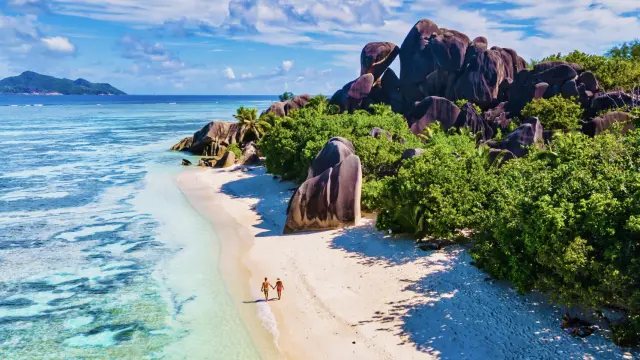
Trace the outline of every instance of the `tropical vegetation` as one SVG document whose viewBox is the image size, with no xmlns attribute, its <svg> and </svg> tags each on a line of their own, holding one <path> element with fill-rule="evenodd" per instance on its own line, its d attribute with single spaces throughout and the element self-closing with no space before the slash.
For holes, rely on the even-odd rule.
<svg viewBox="0 0 640 360">
<path fill-rule="evenodd" d="M 560 305 L 616 309 L 625 314 L 625 321 L 611 324 L 614 342 L 623 345 L 640 345 L 640 130 L 632 130 L 624 134 L 615 126 L 593 138 L 576 131 L 583 117 L 582 110 L 575 100 L 558 97 L 536 100 L 526 105 L 522 113 L 522 120 L 530 116 L 538 117 L 545 129 L 558 130 L 544 149 L 531 148 L 526 156 L 497 165 L 489 161 L 488 149 L 477 145 L 473 134 L 464 129 L 443 131 L 436 122 L 419 137 L 411 133 L 402 115 L 394 114 L 388 106 L 374 105 L 367 111 L 340 114 L 335 107 L 329 106 L 324 96 L 317 96 L 307 106 L 279 119 L 268 114 L 255 121 L 256 112 L 238 109 L 237 119 L 251 123 L 265 122 L 269 125 L 255 132 L 269 172 L 302 183 L 313 159 L 331 137 L 340 136 L 352 140 L 363 167 L 362 207 L 377 214 L 376 228 L 398 234 L 406 234 L 420 240 L 464 238 L 473 242 L 472 254 L 476 265 L 497 279 L 509 280 L 519 292 L 540 291 Z M 545 59 L 577 62 L 597 76 L 603 89 L 629 88 L 640 82 L 640 45 L 635 41 L 613 49 L 603 56 L 588 55 L 575 51 L 566 56 L 558 55 Z M 410 159 L 402 160 L 404 150 L 422 148 L 423 153 Z M 627 109 L 636 123 L 640 124 L 640 108 Z M 374 138 L 370 133 L 375 126 L 387 132 Z"/>
<path fill-rule="evenodd" d="M 239 107 L 236 113 L 233 117 L 238 120 L 238 124 L 240 127 L 240 133 L 243 134 L 243 141 L 248 141 L 260 139 L 271 126 L 269 122 L 262 118 L 258 118 L 257 114 L 258 110 L 254 108 Z"/>
<path fill-rule="evenodd" d="M 583 114 L 583 110 L 580 105 L 576 102 L 576 99 L 566 99 L 560 95 L 557 95 L 548 99 L 543 98 L 534 100 L 526 105 L 522 111 L 523 118 L 533 117 L 537 117 L 545 130 L 574 130 L 579 128 Z"/>
<path fill-rule="evenodd" d="M 279 101 L 283 102 L 294 98 L 295 97 L 293 93 L 289 92 L 282 93 L 284 94 L 279 95 Z"/>
<path fill-rule="evenodd" d="M 620 89 L 629 90 L 640 86 L 640 55 L 640 44 L 636 42 L 612 48 L 606 55 L 597 55 L 587 54 L 576 50 L 566 55 L 558 54 L 552 55 L 539 61 L 532 61 L 532 66 L 540 62 L 547 61 L 566 61 L 579 64 L 586 70 L 592 72 L 598 80 L 601 87 L 605 90 L 615 90 Z"/>
</svg>

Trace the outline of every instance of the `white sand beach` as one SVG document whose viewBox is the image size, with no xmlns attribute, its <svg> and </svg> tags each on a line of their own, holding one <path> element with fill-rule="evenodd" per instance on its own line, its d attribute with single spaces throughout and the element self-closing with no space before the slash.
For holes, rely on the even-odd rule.
<svg viewBox="0 0 640 360">
<path fill-rule="evenodd" d="M 494 281 L 471 264 L 472 259 L 464 247 L 454 246 L 438 251 L 421 251 L 412 240 L 394 238 L 374 230 L 372 219 L 364 219 L 357 226 L 339 230 L 288 235 L 282 235 L 287 203 L 296 184 L 275 180 L 260 166 L 246 172 L 230 169 L 188 169 L 179 176 L 178 184 L 192 205 L 212 222 L 221 241 L 222 274 L 229 283 L 238 305 L 266 358 L 311 359 L 523 359 L 579 358 L 583 359 L 633 358 L 639 355 L 616 346 L 599 333 L 585 339 L 575 338 L 559 329 L 563 309 L 549 305 L 537 295 L 520 296 L 506 284 Z M 266 275 L 273 285 L 278 276 L 285 285 L 282 301 L 261 301 L 260 284 Z M 261 325 L 271 333 L 278 353 L 274 353 L 259 329 Z"/>
</svg>

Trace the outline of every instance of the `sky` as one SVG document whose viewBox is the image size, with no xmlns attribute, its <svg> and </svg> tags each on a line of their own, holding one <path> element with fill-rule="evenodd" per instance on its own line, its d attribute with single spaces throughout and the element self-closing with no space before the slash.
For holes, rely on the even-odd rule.
<svg viewBox="0 0 640 360">
<path fill-rule="evenodd" d="M 416 22 L 423 18 L 430 19 L 440 26 L 464 32 L 472 39 L 478 36 L 488 37 L 490 46 L 514 48 L 524 59 L 538 59 L 550 54 L 578 50 L 600 55 L 614 45 L 640 37 L 640 0 L 315 0 L 0 0 L 0 78 L 17 75 L 26 70 L 68 79 L 84 78 L 93 82 L 107 82 L 129 94 L 279 94 L 286 91 L 329 95 L 359 75 L 359 57 L 362 46 L 373 41 L 389 41 L 399 45 Z M 391 68 L 399 69 L 399 58 Z"/>
</svg>

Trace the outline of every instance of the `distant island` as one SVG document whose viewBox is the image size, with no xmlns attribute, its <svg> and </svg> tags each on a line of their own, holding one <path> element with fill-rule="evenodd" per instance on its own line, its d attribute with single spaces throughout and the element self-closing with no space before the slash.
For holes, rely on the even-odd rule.
<svg viewBox="0 0 640 360">
<path fill-rule="evenodd" d="M 80 78 L 76 80 L 62 79 L 40 74 L 30 71 L 26 71 L 19 75 L 12 77 L 8 77 L 0 81 L 0 94 L 22 94 L 45 95 L 126 95 L 126 93 L 106 83 L 92 83 L 84 79 Z"/>
</svg>

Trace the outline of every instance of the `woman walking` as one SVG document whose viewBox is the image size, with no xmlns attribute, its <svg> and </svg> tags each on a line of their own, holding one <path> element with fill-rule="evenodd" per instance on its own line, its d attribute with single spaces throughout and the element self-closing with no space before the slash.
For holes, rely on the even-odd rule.
<svg viewBox="0 0 640 360">
<path fill-rule="evenodd" d="M 282 281 L 281 282 L 280 278 L 277 278 L 276 287 L 277 292 L 278 296 L 278 300 L 282 299 L 281 298 L 281 293 L 284 288 Z"/>
</svg>

